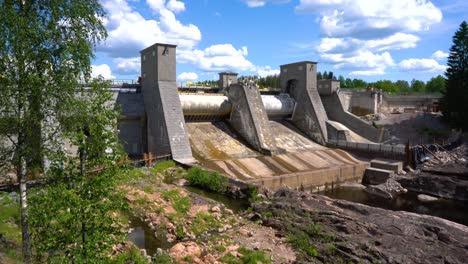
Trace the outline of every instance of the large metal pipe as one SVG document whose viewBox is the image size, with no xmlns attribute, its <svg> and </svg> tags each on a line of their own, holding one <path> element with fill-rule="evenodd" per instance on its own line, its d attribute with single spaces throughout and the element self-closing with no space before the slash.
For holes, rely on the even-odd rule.
<svg viewBox="0 0 468 264">
<path fill-rule="evenodd" d="M 180 97 L 182 108 L 184 115 L 197 116 L 221 116 L 228 115 L 231 111 L 232 106 L 227 96 L 218 95 L 196 94 L 179 94 Z M 294 109 L 295 100 L 287 95 L 262 95 L 262 100 L 268 116 L 277 117 L 287 116 L 291 115 Z"/>
<path fill-rule="evenodd" d="M 228 115 L 231 111 L 232 106 L 229 101 L 227 96 L 215 95 L 210 95 L 202 94 L 204 95 L 188 94 L 180 94 L 179 97 L 180 97 L 183 113 L 184 115 L 211 116 L 217 116 Z"/>
<path fill-rule="evenodd" d="M 276 117 L 287 116 L 291 115 L 294 109 L 295 102 L 293 98 L 289 97 L 289 95 L 263 95 L 261 96 L 263 103 L 263 104 L 268 115 L 269 116 Z"/>
</svg>

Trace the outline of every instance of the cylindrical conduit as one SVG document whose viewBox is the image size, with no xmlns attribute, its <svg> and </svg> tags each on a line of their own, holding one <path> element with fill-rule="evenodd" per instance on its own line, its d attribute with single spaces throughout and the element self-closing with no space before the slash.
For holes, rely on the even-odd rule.
<svg viewBox="0 0 468 264">
<path fill-rule="evenodd" d="M 202 94 L 204 95 L 188 94 L 180 94 L 179 97 L 180 97 L 183 113 L 184 115 L 199 116 L 221 116 L 228 115 L 231 111 L 232 106 L 228 99 L 229 98 L 225 96 L 211 95 Z"/>
<path fill-rule="evenodd" d="M 220 95 L 210 95 L 202 94 L 198 95 L 194 94 L 179 94 L 183 112 L 185 116 L 226 116 L 230 114 L 232 106 L 228 99 L 228 97 Z M 273 117 L 285 117 L 291 115 L 294 109 L 295 101 L 287 95 L 262 95 L 262 100 L 268 116 Z"/>
<path fill-rule="evenodd" d="M 292 98 L 287 95 L 262 95 L 262 100 L 266 111 L 268 116 L 273 117 L 285 117 L 291 115 L 294 109 L 295 102 L 293 98 Z"/>
</svg>

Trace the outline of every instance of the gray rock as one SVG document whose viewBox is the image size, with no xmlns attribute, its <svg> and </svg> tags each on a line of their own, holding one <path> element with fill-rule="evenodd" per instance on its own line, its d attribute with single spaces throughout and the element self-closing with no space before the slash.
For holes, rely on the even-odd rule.
<svg viewBox="0 0 468 264">
<path fill-rule="evenodd" d="M 439 198 L 432 196 L 423 194 L 419 194 L 417 197 L 419 201 L 426 202 L 431 202 L 439 200 Z"/>
<path fill-rule="evenodd" d="M 341 184 L 338 186 L 342 188 L 357 189 L 366 189 L 366 186 L 363 185 L 359 183 L 345 182 Z"/>
</svg>

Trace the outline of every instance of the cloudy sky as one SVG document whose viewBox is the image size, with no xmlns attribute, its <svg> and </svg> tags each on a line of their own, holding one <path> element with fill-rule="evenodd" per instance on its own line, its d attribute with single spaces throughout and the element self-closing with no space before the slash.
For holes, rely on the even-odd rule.
<svg viewBox="0 0 468 264">
<path fill-rule="evenodd" d="M 468 1 L 463 0 L 295 0 L 107 0 L 101 0 L 108 15 L 104 22 L 108 32 L 108 39 L 99 46 L 93 64 L 93 74 L 100 74 L 107 78 L 124 79 L 136 79 L 140 74 L 140 50 L 155 43 L 177 44 L 177 74 L 179 82 L 217 79 L 217 72 L 229 70 L 244 75 L 266 75 L 279 73 L 279 65 L 306 60 L 318 62 L 318 71 L 333 71 L 336 75 L 373 81 L 381 79 L 397 80 L 402 79 L 409 81 L 414 78 L 426 81 L 432 77 L 444 73 L 447 54 L 451 45 L 451 38 L 463 20 L 468 20 Z"/>
</svg>

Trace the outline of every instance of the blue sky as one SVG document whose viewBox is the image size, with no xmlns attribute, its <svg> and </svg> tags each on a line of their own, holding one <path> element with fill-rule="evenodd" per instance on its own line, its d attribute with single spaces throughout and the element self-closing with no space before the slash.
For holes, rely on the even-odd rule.
<svg viewBox="0 0 468 264">
<path fill-rule="evenodd" d="M 318 62 L 318 71 L 331 71 L 346 78 L 359 78 L 369 81 L 384 79 L 409 81 L 414 78 L 426 81 L 432 77 L 444 73 L 446 61 L 453 35 L 463 20 L 468 20 L 468 1 L 460 0 L 446 1 L 402 0 L 189 0 L 101 0 L 108 16 L 103 20 L 110 36 L 98 47 L 93 65 L 93 74 L 115 79 L 136 79 L 140 74 L 140 50 L 157 42 L 177 45 L 177 74 L 179 82 L 216 79 L 218 72 L 227 70 L 237 72 L 241 75 L 265 75 L 279 73 L 279 65 L 306 60 Z"/>
</svg>

